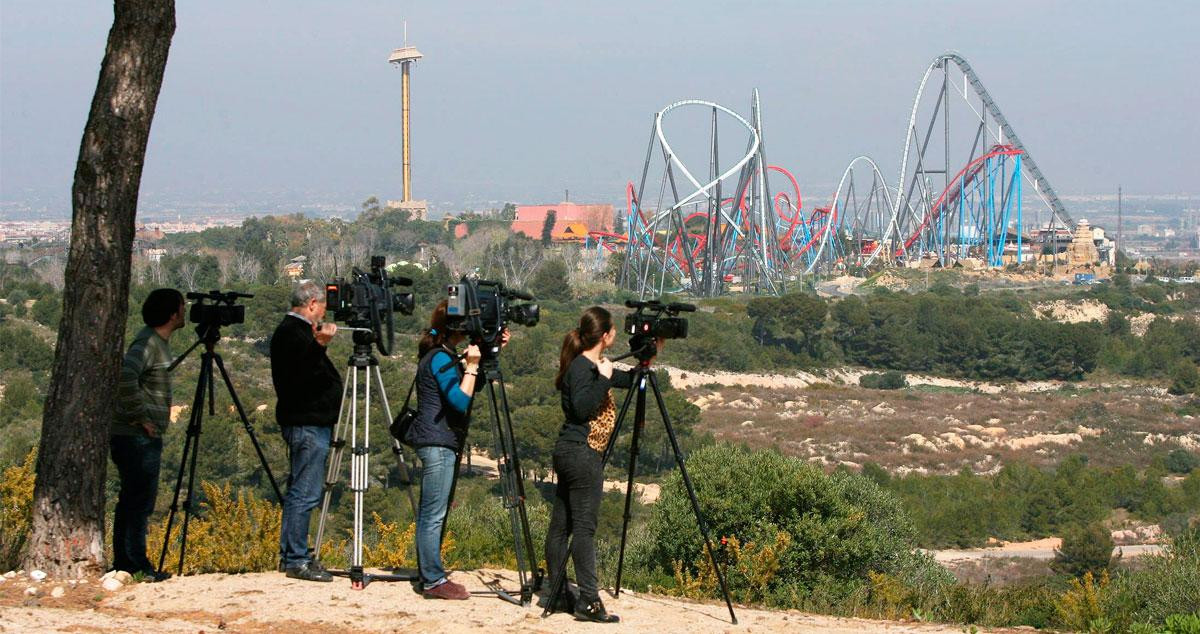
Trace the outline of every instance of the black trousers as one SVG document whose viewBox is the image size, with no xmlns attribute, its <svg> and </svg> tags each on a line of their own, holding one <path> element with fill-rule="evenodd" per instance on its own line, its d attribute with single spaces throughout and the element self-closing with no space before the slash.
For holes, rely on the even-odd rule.
<svg viewBox="0 0 1200 634">
<path fill-rule="evenodd" d="M 113 532 L 114 569 L 129 572 L 149 572 L 155 569 L 147 556 L 146 548 L 148 521 L 154 509 L 161 465 L 162 439 L 143 436 L 112 435 L 110 439 L 111 455 L 119 473 L 120 487 L 114 513 Z"/>
<path fill-rule="evenodd" d="M 557 488 L 545 545 L 545 553 L 548 569 L 553 573 L 561 569 L 567 554 L 567 543 L 573 534 L 570 553 L 574 565 L 580 600 L 586 603 L 599 599 L 596 566 L 595 535 L 603 482 L 602 455 L 589 447 L 586 443 L 559 441 L 554 448 L 553 467 L 557 477 Z"/>
</svg>

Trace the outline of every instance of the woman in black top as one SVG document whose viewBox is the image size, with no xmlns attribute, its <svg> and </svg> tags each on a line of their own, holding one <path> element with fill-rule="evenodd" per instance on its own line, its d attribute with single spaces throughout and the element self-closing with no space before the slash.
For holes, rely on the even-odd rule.
<svg viewBox="0 0 1200 634">
<path fill-rule="evenodd" d="M 616 409 L 609 387 L 631 388 L 632 371 L 614 371 L 613 362 L 602 355 L 614 342 L 617 335 L 610 312 L 598 306 L 586 309 L 580 319 L 579 327 L 566 335 L 562 347 L 556 385 L 561 393 L 562 408 L 566 419 L 553 451 L 553 466 L 557 479 L 556 493 L 545 548 L 548 569 L 553 572 L 562 571 L 569 539 L 579 590 L 578 601 L 572 601 L 567 593 L 551 599 L 558 607 L 573 610 L 575 618 L 605 623 L 617 622 L 619 617 L 607 614 L 598 594 L 594 540 L 603 481 L 602 455 L 615 425 Z"/>
</svg>

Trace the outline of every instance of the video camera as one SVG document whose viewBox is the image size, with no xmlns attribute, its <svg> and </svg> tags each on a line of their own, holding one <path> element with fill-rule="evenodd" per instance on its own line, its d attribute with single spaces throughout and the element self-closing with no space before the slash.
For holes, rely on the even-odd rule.
<svg viewBox="0 0 1200 634">
<path fill-rule="evenodd" d="M 516 289 L 506 288 L 502 283 L 463 276 L 459 283 L 447 286 L 447 329 L 466 333 L 472 342 L 479 344 L 484 356 L 494 356 L 499 350 L 499 336 L 509 322 L 526 327 L 533 327 L 538 323 L 540 315 L 538 304 L 532 303 L 535 298 L 529 293 Z M 524 300 L 525 303 L 512 303 L 512 300 Z"/>
<path fill-rule="evenodd" d="M 370 272 L 365 272 L 354 266 L 350 279 L 336 278 L 326 284 L 326 294 L 327 310 L 332 311 L 334 320 L 344 322 L 350 327 L 363 329 L 369 332 L 355 331 L 355 343 L 374 343 L 382 355 L 389 356 L 394 342 L 394 312 L 411 315 L 414 308 L 414 297 L 412 292 L 400 293 L 393 292 L 392 288 L 398 286 L 412 286 L 412 280 L 404 277 L 390 278 L 386 270 L 384 256 L 372 256 Z"/>
<path fill-rule="evenodd" d="M 686 318 L 678 316 L 680 312 L 694 312 L 697 308 L 691 304 L 675 302 L 665 303 L 656 300 L 648 301 L 640 301 L 626 300 L 625 306 L 636 310 L 626 316 L 624 331 L 630 338 L 630 346 L 635 356 L 641 360 L 646 359 L 655 352 L 654 339 L 682 339 L 687 337 L 688 329 L 688 322 Z"/>
<path fill-rule="evenodd" d="M 212 327 L 219 327 L 245 323 L 245 307 L 234 303 L 241 298 L 253 298 L 254 295 L 233 291 L 223 292 L 214 290 L 207 293 L 191 292 L 186 293 L 186 299 L 195 300 L 189 312 L 189 321 L 199 325 L 196 331 L 206 330 Z"/>
</svg>

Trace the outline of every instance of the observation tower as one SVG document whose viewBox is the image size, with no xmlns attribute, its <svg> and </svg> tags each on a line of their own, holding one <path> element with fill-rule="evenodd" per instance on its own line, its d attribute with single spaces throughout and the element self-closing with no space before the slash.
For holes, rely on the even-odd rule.
<svg viewBox="0 0 1200 634">
<path fill-rule="evenodd" d="M 413 219 L 424 220 L 427 216 L 427 202 L 413 200 L 411 174 L 410 74 L 410 66 L 424 56 L 414 47 L 408 45 L 405 37 L 405 46 L 393 50 L 388 59 L 389 63 L 400 65 L 402 72 L 402 145 L 403 167 L 402 200 L 397 204 L 389 202 L 389 206 L 398 207 L 409 211 Z"/>
</svg>

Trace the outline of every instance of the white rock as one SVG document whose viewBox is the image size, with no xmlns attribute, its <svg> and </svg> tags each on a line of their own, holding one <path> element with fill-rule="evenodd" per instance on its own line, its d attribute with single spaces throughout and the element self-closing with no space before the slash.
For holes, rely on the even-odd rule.
<svg viewBox="0 0 1200 634">
<path fill-rule="evenodd" d="M 749 427 L 754 425 L 754 422 L 751 420 L 746 420 L 741 423 L 742 428 L 743 427 Z"/>
<path fill-rule="evenodd" d="M 10 579 L 15 577 L 16 576 L 16 572 L 11 570 L 2 575 L 6 578 Z"/>
<path fill-rule="evenodd" d="M 25 589 L 24 594 L 30 596 L 34 596 L 38 594 L 38 590 L 35 586 L 30 586 Z"/>
<path fill-rule="evenodd" d="M 57 586 L 52 589 L 50 596 L 53 598 L 61 598 L 66 594 L 66 590 L 61 586 Z"/>
<path fill-rule="evenodd" d="M 132 580 L 132 576 L 129 572 L 125 571 L 116 571 L 112 578 L 115 579 L 123 584 L 129 584 Z"/>
<path fill-rule="evenodd" d="M 34 570 L 30 571 L 29 576 L 33 581 L 40 582 L 46 579 L 47 575 L 44 571 L 39 570 Z"/>
<path fill-rule="evenodd" d="M 124 584 L 118 580 L 110 577 L 110 578 L 104 580 L 102 584 L 103 589 L 110 592 L 114 592 L 122 588 Z"/>
<path fill-rule="evenodd" d="M 102 575 L 100 579 L 102 581 L 112 578 L 117 571 L 115 570 L 111 570 Z"/>
</svg>

